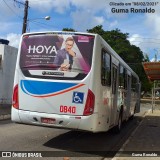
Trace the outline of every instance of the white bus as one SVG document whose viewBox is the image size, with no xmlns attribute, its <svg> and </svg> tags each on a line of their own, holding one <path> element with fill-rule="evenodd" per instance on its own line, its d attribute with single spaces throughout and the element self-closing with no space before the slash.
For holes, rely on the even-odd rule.
<svg viewBox="0 0 160 160">
<path fill-rule="evenodd" d="M 120 131 L 122 122 L 140 111 L 140 84 L 138 76 L 102 38 L 97 34 L 74 32 L 45 32 L 43 33 L 29 33 L 22 35 L 17 60 L 15 74 L 13 94 L 12 115 L 12 121 L 20 123 L 53 127 L 82 130 L 93 132 L 101 132 L 106 131 L 113 127 L 115 127 L 117 131 Z"/>
</svg>

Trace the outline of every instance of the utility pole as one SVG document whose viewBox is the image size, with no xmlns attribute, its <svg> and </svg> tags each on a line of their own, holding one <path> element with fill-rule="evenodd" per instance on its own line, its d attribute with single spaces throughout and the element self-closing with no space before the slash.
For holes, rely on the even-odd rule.
<svg viewBox="0 0 160 160">
<path fill-rule="evenodd" d="M 26 32 L 27 25 L 28 11 L 29 1 L 27 0 L 25 2 L 24 14 L 23 23 L 22 34 Z"/>
</svg>

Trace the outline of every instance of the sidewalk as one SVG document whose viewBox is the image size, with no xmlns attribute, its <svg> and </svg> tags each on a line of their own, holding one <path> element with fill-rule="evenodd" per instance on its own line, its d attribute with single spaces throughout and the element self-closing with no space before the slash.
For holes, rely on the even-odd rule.
<svg viewBox="0 0 160 160">
<path fill-rule="evenodd" d="M 10 119 L 11 117 L 11 106 L 7 105 L 5 106 L 0 106 L 0 120 Z"/>
<path fill-rule="evenodd" d="M 160 160 L 160 110 L 158 109 L 152 112 L 151 110 L 147 113 L 143 119 L 140 124 L 132 134 L 116 155 L 112 160 L 155 160 Z"/>
</svg>

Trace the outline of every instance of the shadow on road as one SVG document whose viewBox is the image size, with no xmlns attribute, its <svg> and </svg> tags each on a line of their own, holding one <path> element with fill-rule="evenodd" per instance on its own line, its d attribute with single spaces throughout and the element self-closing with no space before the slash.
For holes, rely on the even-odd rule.
<svg viewBox="0 0 160 160">
<path fill-rule="evenodd" d="M 135 116 L 133 119 L 123 123 L 123 127 L 121 132 L 122 133 L 118 134 L 113 133 L 113 130 L 107 131 L 109 132 L 98 133 L 94 133 L 78 131 L 70 131 L 66 133 L 60 135 L 51 139 L 47 142 L 44 145 L 44 146 L 57 149 L 64 150 L 71 152 L 83 154 L 88 154 L 91 156 L 96 156 L 109 157 L 107 156 L 113 157 L 122 146 L 133 131 L 139 124 L 142 119 L 142 117 Z"/>
</svg>

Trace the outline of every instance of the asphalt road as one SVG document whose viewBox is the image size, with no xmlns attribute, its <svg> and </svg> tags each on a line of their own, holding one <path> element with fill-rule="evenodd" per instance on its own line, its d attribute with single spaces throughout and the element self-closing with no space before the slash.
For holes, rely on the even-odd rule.
<svg viewBox="0 0 160 160">
<path fill-rule="evenodd" d="M 20 152 L 31 151 L 35 152 L 42 151 L 46 151 L 41 154 L 48 156 L 44 159 L 62 159 L 65 157 L 70 157 L 70 160 L 76 159 L 86 159 L 86 160 L 90 159 L 99 160 L 103 159 L 108 156 L 108 151 L 113 154 L 110 156 L 113 157 L 116 153 L 122 146 L 134 130 L 139 124 L 142 119 L 144 114 L 150 107 L 150 105 L 142 105 L 140 113 L 135 115 L 134 119 L 128 121 L 123 124 L 123 128 L 121 134 L 114 134 L 112 130 L 102 133 L 91 133 L 79 131 L 73 131 L 61 129 L 46 128 L 37 126 L 32 126 L 12 123 L 10 120 L 0 121 L 0 151 L 16 151 Z M 16 158 L 6 158 L 9 159 L 18 159 Z M 45 152 L 49 150 L 51 152 Z M 34 157 L 29 159 L 35 159 Z M 0 158 L 1 159 L 7 159 L 5 158 Z"/>
</svg>

